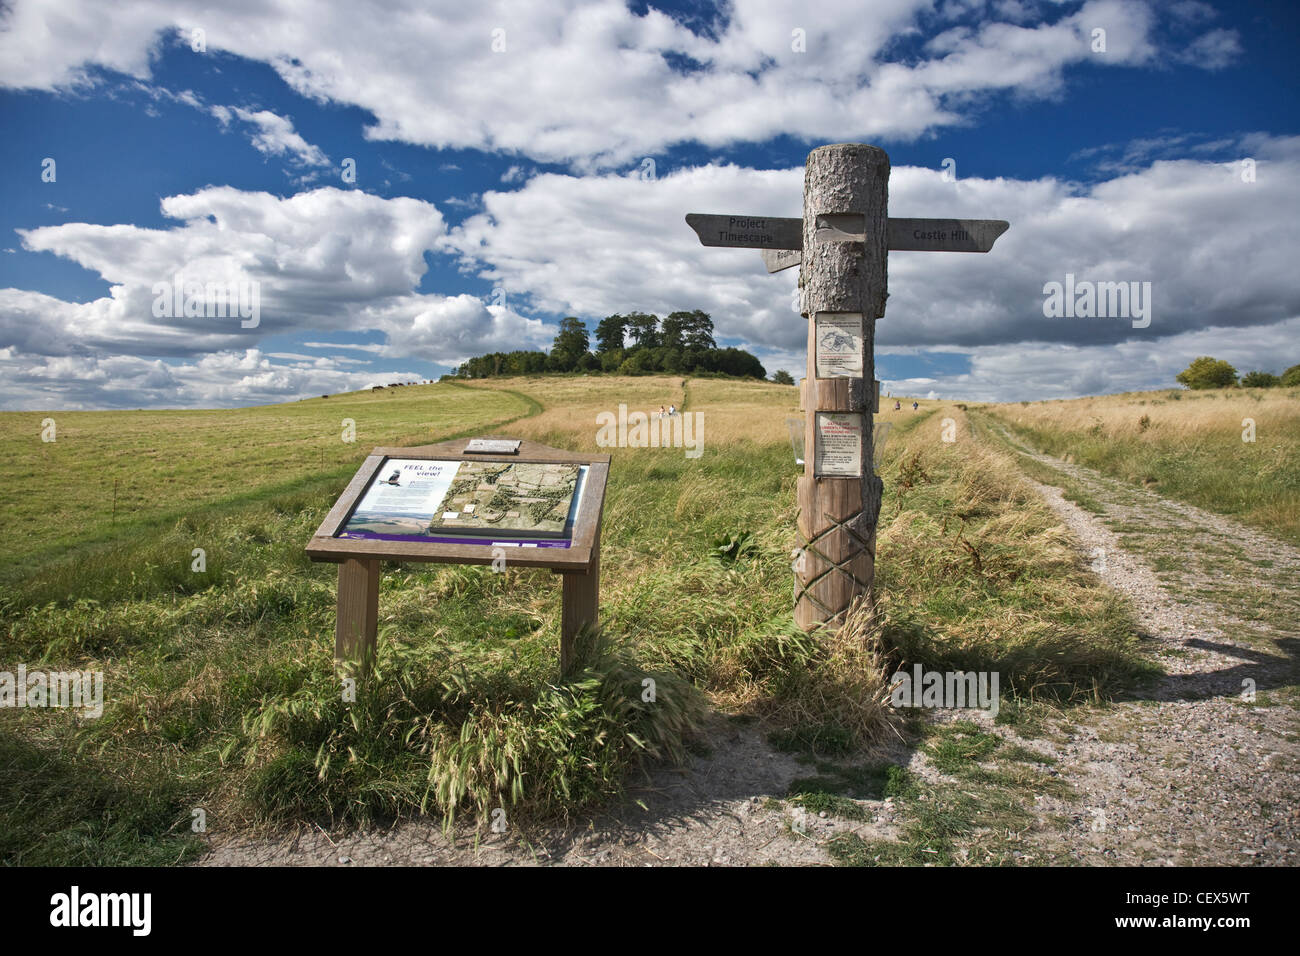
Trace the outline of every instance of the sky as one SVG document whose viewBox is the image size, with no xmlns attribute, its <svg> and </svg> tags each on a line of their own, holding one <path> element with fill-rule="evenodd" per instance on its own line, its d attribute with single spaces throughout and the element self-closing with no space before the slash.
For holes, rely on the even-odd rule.
<svg viewBox="0 0 1300 956">
<path fill-rule="evenodd" d="M 889 210 L 892 216 L 1007 219 L 1012 226 L 988 254 L 891 252 L 886 313 L 876 324 L 876 372 L 885 392 L 986 401 L 1035 400 L 1164 387 L 1199 354 L 1274 373 L 1300 362 L 1300 137 L 1295 70 L 1300 4 L 1185 0 L 863 0 L 628 3 L 618 0 L 308 2 L 304 0 L 10 0 L 0 19 L 0 410 L 248 406 L 433 378 L 486 351 L 548 348 L 565 315 L 594 324 L 610 313 L 704 309 L 720 343 L 752 350 L 768 369 L 803 374 L 807 321 L 797 313 L 796 269 L 768 275 L 756 250 L 704 248 L 683 220 L 688 212 L 800 217 L 806 154 L 823 143 L 870 142 L 890 154 Z M 1114 282 L 1135 294 L 1127 311 L 1098 317 L 1047 307 L 1053 282 L 1077 290 Z"/>
</svg>

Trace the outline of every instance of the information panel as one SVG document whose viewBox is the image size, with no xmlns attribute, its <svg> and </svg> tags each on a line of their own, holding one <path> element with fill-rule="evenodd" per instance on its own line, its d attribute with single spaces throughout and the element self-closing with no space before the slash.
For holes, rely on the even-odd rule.
<svg viewBox="0 0 1300 956">
<path fill-rule="evenodd" d="M 858 377 L 863 376 L 864 362 L 863 342 L 864 336 L 863 317 L 861 313 L 820 313 L 815 314 L 816 362 L 816 374 L 817 378 Z"/>
<path fill-rule="evenodd" d="M 428 460 L 386 457 L 336 537 L 354 539 L 558 547 L 568 547 L 588 466 L 574 463 Z"/>
<path fill-rule="evenodd" d="M 817 477 L 861 477 L 863 473 L 862 464 L 862 447 L 864 416 L 856 413 L 816 412 L 815 473 Z"/>
</svg>

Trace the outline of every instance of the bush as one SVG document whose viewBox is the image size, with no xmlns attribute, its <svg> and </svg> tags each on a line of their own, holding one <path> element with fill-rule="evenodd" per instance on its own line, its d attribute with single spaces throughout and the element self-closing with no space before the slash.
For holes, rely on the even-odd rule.
<svg viewBox="0 0 1300 956">
<path fill-rule="evenodd" d="M 1241 378 L 1241 386 L 1245 388 L 1269 388 L 1281 385 L 1281 379 L 1277 376 L 1270 373 L 1259 371 L 1251 371 Z"/>
<path fill-rule="evenodd" d="M 1187 387 L 1196 390 L 1233 387 L 1237 382 L 1237 370 L 1227 362 L 1207 356 L 1202 356 L 1197 358 L 1182 372 L 1176 376 L 1176 380 Z"/>
</svg>

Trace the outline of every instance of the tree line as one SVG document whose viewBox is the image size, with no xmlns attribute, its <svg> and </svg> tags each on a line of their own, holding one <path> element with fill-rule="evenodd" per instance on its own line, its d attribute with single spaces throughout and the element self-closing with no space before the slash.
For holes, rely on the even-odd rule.
<svg viewBox="0 0 1300 956">
<path fill-rule="evenodd" d="M 1184 371 L 1175 376 L 1177 381 L 1190 389 L 1198 390 L 1203 389 L 1241 387 L 1249 388 L 1292 387 L 1300 386 L 1300 365 L 1293 365 L 1278 375 L 1262 371 L 1252 371 L 1238 378 L 1238 370 L 1226 361 L 1208 356 L 1197 357 Z"/>
<path fill-rule="evenodd" d="M 634 375 L 657 373 L 716 373 L 739 377 L 766 378 L 766 372 L 755 355 L 739 348 L 719 348 L 713 337 L 713 322 L 708 314 L 699 310 L 672 312 L 661 320 L 657 315 L 640 312 L 609 315 L 596 325 L 594 351 L 586 324 L 573 316 L 562 319 L 551 350 L 495 352 L 467 360 L 458 367 L 454 377 L 469 378 L 532 374 L 577 372 Z"/>
</svg>

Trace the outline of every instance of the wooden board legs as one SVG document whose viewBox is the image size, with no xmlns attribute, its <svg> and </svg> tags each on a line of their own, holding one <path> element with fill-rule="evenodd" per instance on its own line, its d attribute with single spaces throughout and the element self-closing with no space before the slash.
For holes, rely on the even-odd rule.
<svg viewBox="0 0 1300 956">
<path fill-rule="evenodd" d="M 373 662 L 377 647 L 378 598 L 379 590 L 379 560 L 351 558 L 339 564 L 335 656 L 336 666 L 345 660 L 359 663 L 363 672 L 369 669 Z"/>
<path fill-rule="evenodd" d="M 598 623 L 599 585 L 600 564 L 599 543 L 593 548 L 590 570 L 585 574 L 568 572 L 562 573 L 562 605 L 560 651 L 560 665 L 561 675 L 568 675 L 575 662 L 574 639 L 585 623 L 595 627 Z"/>
<path fill-rule="evenodd" d="M 345 662 L 359 663 L 362 674 L 371 668 L 377 649 L 379 560 L 351 558 L 339 564 L 335 652 L 336 666 Z M 562 580 L 562 604 L 560 650 L 561 675 L 568 674 L 576 663 L 575 638 L 584 625 L 596 626 L 598 622 L 600 564 L 598 544 L 593 550 L 589 572 L 559 572 Z"/>
</svg>

